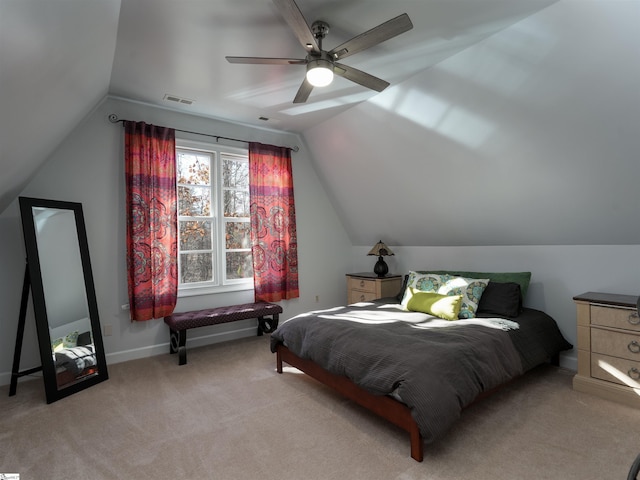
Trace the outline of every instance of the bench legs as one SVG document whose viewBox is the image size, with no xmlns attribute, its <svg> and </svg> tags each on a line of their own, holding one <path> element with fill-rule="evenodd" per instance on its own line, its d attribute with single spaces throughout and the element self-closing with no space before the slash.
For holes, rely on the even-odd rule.
<svg viewBox="0 0 640 480">
<path fill-rule="evenodd" d="M 271 333 L 276 330 L 278 326 L 279 318 L 279 314 L 276 313 L 271 315 L 272 318 L 268 318 L 267 316 L 258 316 L 258 327 L 257 336 L 261 336 L 265 333 Z"/>
<path fill-rule="evenodd" d="M 179 365 L 184 365 L 187 363 L 186 350 L 186 329 L 180 330 L 175 330 L 170 328 L 170 354 L 178 353 L 179 357 Z M 272 333 L 278 326 L 279 318 L 279 314 L 271 314 L 271 318 L 268 316 L 262 316 L 258 317 L 258 324 L 257 335 L 261 336 L 265 333 Z"/>
<path fill-rule="evenodd" d="M 170 329 L 170 354 L 178 353 L 179 357 L 179 365 L 183 365 L 187 363 L 186 354 L 186 330 L 182 330 L 178 331 Z"/>
</svg>

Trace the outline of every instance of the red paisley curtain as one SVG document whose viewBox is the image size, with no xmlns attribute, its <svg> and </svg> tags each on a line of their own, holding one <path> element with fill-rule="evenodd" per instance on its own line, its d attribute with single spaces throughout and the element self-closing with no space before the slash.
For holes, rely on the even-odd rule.
<svg viewBox="0 0 640 480">
<path fill-rule="evenodd" d="M 249 146 L 249 175 L 251 206 L 251 234 L 254 276 L 254 293 L 256 301 L 277 301 L 299 297 L 298 280 L 297 237 L 290 149 L 251 142 Z"/>
<path fill-rule="evenodd" d="M 172 313 L 177 302 L 177 238 L 175 130 L 139 122 L 125 121 L 125 166 L 126 188 L 127 244 L 128 289 L 131 319 L 139 321 L 163 317 Z"/>
</svg>

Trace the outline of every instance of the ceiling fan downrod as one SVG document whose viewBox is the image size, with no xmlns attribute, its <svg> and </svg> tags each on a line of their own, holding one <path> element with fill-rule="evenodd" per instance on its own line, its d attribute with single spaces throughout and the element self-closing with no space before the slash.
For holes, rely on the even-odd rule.
<svg viewBox="0 0 640 480">
<path fill-rule="evenodd" d="M 329 24 L 323 21 L 318 20 L 313 23 L 311 29 L 318 46 L 319 50 L 322 51 L 322 42 L 325 37 L 329 31 Z"/>
</svg>

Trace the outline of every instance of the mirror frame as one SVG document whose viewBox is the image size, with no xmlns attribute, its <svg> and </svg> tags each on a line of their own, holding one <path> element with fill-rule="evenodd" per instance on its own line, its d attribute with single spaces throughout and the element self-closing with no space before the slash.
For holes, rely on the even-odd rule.
<svg viewBox="0 0 640 480">
<path fill-rule="evenodd" d="M 19 197 L 29 276 L 43 375 L 47 403 L 51 403 L 78 392 L 108 379 L 107 367 L 99 317 L 93 277 L 89 253 L 84 217 L 81 203 L 42 199 L 26 197 Z M 75 218 L 76 230 L 85 286 L 88 311 L 96 359 L 96 373 L 74 382 L 67 386 L 58 387 L 56 376 L 56 367 L 53 359 L 44 287 L 42 279 L 39 253 L 33 211 L 33 207 L 51 208 L 72 211 Z"/>
</svg>

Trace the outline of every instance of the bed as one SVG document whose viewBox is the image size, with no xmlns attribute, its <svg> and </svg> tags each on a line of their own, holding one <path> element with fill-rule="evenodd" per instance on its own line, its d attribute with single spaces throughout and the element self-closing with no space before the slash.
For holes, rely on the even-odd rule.
<svg viewBox="0 0 640 480">
<path fill-rule="evenodd" d="M 410 437 L 412 459 L 423 461 L 423 445 L 439 440 L 460 417 L 462 410 L 476 400 L 535 367 L 546 362 L 558 363 L 559 352 L 573 348 L 562 335 L 554 319 L 542 311 L 522 307 L 531 274 L 527 272 L 504 273 L 411 271 L 406 277 L 402 290 L 398 296 L 311 312 L 296 316 L 284 322 L 271 336 L 271 350 L 276 353 L 277 371 L 282 374 L 283 362 L 297 368 L 407 431 Z"/>
<path fill-rule="evenodd" d="M 56 371 L 56 383 L 58 388 L 67 387 L 86 377 L 97 373 L 97 363 L 90 326 L 90 322 L 88 318 L 78 320 L 67 323 L 49 330 L 51 340 L 51 349 Z"/>
</svg>

